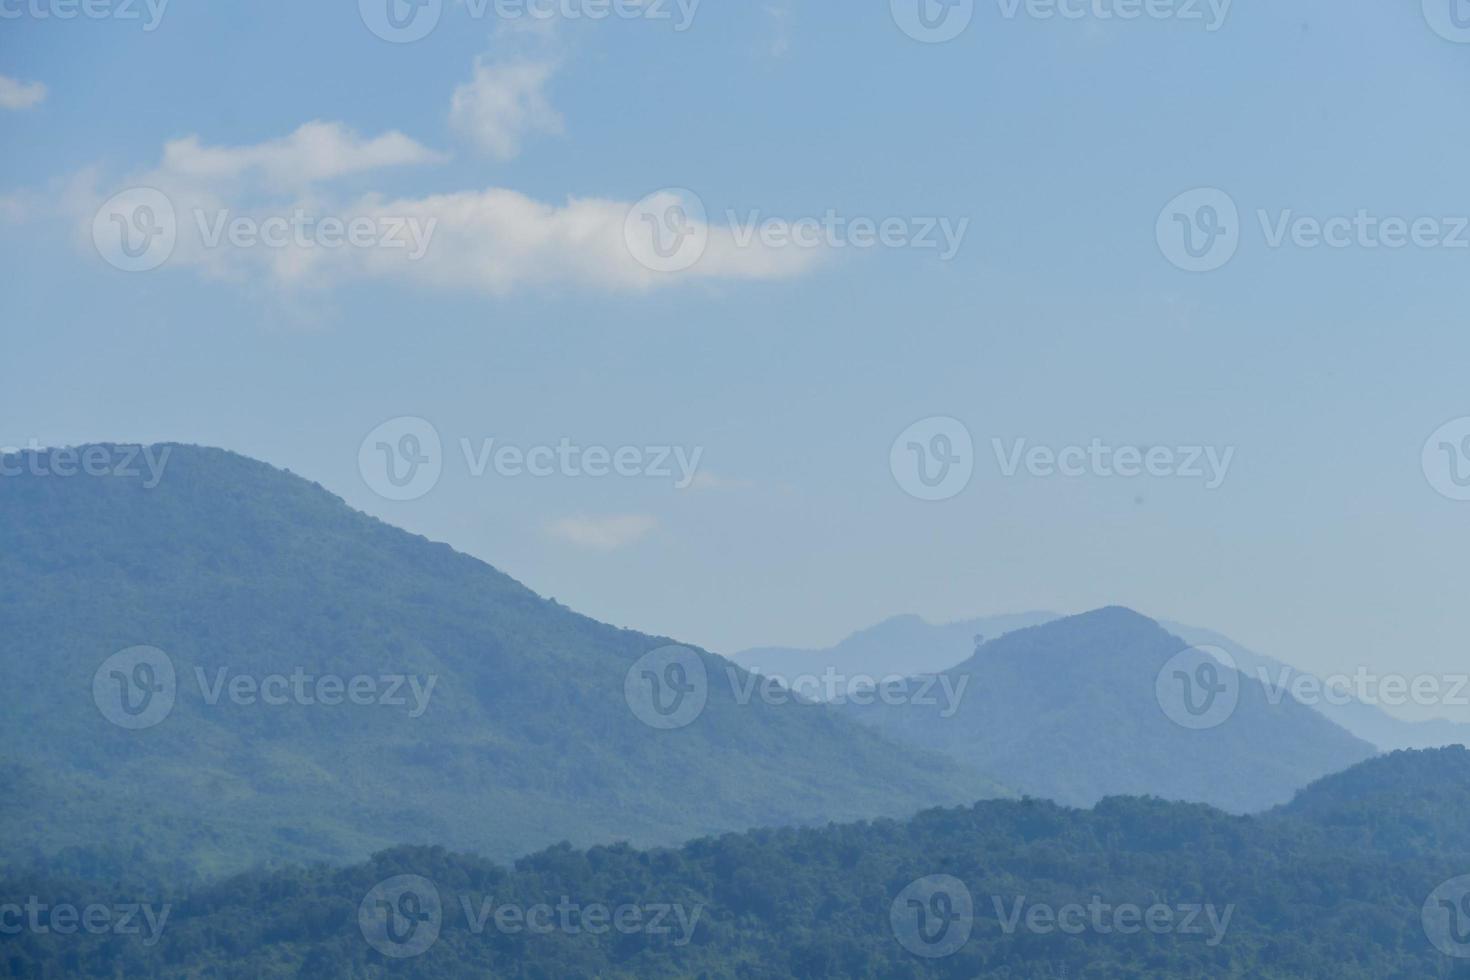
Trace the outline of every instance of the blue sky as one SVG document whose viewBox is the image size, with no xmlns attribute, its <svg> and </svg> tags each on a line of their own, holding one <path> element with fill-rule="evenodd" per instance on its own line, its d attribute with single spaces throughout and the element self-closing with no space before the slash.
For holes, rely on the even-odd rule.
<svg viewBox="0 0 1470 980">
<path fill-rule="evenodd" d="M 1466 247 L 1273 246 L 1260 218 L 1431 218 L 1447 240 L 1470 210 L 1464 106 L 1470 47 L 1437 33 L 1421 4 L 1233 4 L 1217 30 L 1180 18 L 1101 19 L 1119 0 L 1050 20 L 988 0 L 955 40 L 923 44 L 900 31 L 889 3 L 701 2 L 686 31 L 653 19 L 510 21 L 447 0 L 435 30 L 411 44 L 375 37 L 354 3 L 169 4 L 151 32 L 140 20 L 36 17 L 64 0 L 5 0 L 0 14 L 0 136 L 8 152 L 0 198 L 5 384 L 0 389 L 0 444 L 169 439 L 225 446 L 316 479 L 357 507 L 486 559 L 543 593 L 597 617 L 727 651 L 762 643 L 822 644 L 893 612 L 941 618 L 1037 608 L 1077 611 L 1111 602 L 1210 627 L 1309 669 L 1464 670 L 1468 503 L 1437 492 L 1420 459 L 1425 442 L 1446 421 L 1469 416 Z M 158 269 L 125 273 L 105 262 L 90 238 L 94 213 L 109 195 L 146 183 L 178 203 L 258 217 L 302 206 L 318 215 L 439 218 L 425 258 L 180 247 Z M 495 444 L 699 448 L 701 478 L 684 490 L 661 478 L 471 475 L 459 447 Z M 1225 479 L 1003 474 L 992 443 L 1234 448 Z M 933 249 L 731 245 L 728 214 L 968 223 L 958 252 L 946 261 Z M 691 269 L 654 273 L 617 248 L 632 203 L 666 187 L 693 190 L 706 210 L 711 246 Z M 889 467 L 895 437 L 930 416 L 958 419 L 974 440 L 971 480 L 945 501 L 915 500 Z M 398 416 L 428 419 L 443 442 L 441 477 L 423 497 L 384 500 L 359 470 L 367 433 Z M 1155 232 L 1166 203 L 1195 188 L 1221 189 L 1239 209 L 1238 251 L 1214 272 L 1184 272 Z"/>
</svg>

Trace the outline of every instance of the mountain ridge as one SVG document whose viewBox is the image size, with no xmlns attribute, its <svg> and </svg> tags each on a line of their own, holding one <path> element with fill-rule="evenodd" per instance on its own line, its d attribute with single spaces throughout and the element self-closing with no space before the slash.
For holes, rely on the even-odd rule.
<svg viewBox="0 0 1470 980">
<path fill-rule="evenodd" d="M 626 696 L 627 675 L 643 656 L 674 641 L 600 623 L 541 597 L 489 564 L 351 509 L 320 484 L 226 450 L 159 443 L 170 452 L 161 482 L 117 476 L 0 478 L 0 594 L 9 638 L 0 662 L 16 679 L 16 708 L 0 720 L 7 747 L 0 763 L 22 793 L 5 804 L 9 827 L 0 860 L 17 865 L 70 852 L 80 863 L 115 861 L 104 850 L 172 863 L 177 872 L 224 873 L 262 862 L 352 859 L 400 843 L 445 844 L 504 860 L 556 841 L 668 843 L 711 832 L 908 812 L 1005 792 L 951 761 L 888 743 L 826 707 L 738 700 L 723 680 L 737 667 L 705 651 L 685 648 L 712 678 L 703 710 L 684 727 L 668 732 L 645 725 Z M 133 731 L 109 721 L 100 698 L 166 664 L 177 678 L 165 717 Z M 298 674 L 333 681 L 334 706 L 310 686 L 305 704 L 289 680 Z M 359 680 L 376 683 L 377 701 L 346 704 L 340 690 Z M 438 678 L 417 716 L 407 680 Z M 384 675 L 400 678 L 397 707 L 389 702 Z M 121 655 L 153 659 L 108 667 Z"/>
</svg>

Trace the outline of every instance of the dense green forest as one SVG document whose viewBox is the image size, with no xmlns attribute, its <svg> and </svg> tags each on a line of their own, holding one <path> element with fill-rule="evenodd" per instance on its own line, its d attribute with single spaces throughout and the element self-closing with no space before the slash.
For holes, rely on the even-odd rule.
<svg viewBox="0 0 1470 980">
<path fill-rule="evenodd" d="M 1441 950 L 1431 941 L 1424 916 L 1454 915 L 1450 936 L 1464 936 L 1464 902 L 1441 907 L 1439 886 L 1470 871 L 1470 754 L 1459 748 L 1384 757 L 1313 785 L 1290 805 L 1253 818 L 1229 815 L 1203 805 L 1113 797 L 1087 811 L 1035 800 L 983 802 L 969 807 L 929 810 L 906 822 L 885 819 L 819 828 L 766 830 L 696 840 L 676 849 L 555 846 L 506 867 L 436 848 L 398 847 L 352 868 L 313 867 L 245 874 L 184 894 L 19 877 L 4 882 L 6 901 L 33 894 L 46 903 L 172 903 L 160 934 L 7 935 L 2 960 L 8 975 L 35 977 L 407 978 L 776 977 L 940 978 L 1242 978 L 1348 980 L 1415 980 L 1470 977 L 1470 943 Z M 383 908 L 392 908 L 397 932 L 372 925 Z M 410 875 L 414 894 L 394 889 Z"/>
</svg>

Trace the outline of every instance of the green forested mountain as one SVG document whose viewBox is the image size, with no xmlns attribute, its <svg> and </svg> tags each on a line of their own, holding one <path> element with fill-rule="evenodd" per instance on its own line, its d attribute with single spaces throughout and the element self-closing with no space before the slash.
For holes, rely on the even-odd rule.
<svg viewBox="0 0 1470 980">
<path fill-rule="evenodd" d="M 296 869 L 241 876 L 186 895 L 40 880 L 7 880 L 3 895 L 33 895 L 43 902 L 172 902 L 170 915 L 151 946 L 141 936 L 19 935 L 1 947 L 9 974 L 34 977 L 439 978 L 985 978 L 989 980 L 1248 978 L 1252 980 L 1416 980 L 1470 977 L 1470 908 L 1455 880 L 1470 871 L 1463 815 L 1470 806 L 1470 753 L 1458 748 L 1380 758 L 1308 789 L 1293 806 L 1256 818 L 1232 816 L 1202 805 L 1110 797 L 1088 812 L 1037 800 L 983 802 L 970 807 L 931 810 L 903 822 L 885 820 L 807 829 L 765 830 L 698 840 L 674 850 L 554 847 L 505 867 L 433 848 L 397 848 L 356 867 Z M 1414 824 L 1418 834 L 1373 831 Z M 1351 847 L 1337 834 L 1356 827 Z"/>
<path fill-rule="evenodd" d="M 724 830 L 912 813 L 924 807 L 996 795 L 995 787 L 946 760 L 894 746 L 830 709 L 748 697 L 746 673 L 710 654 L 689 654 L 707 673 L 707 704 L 687 727 L 663 731 L 641 721 L 624 695 L 632 666 L 666 640 L 601 624 L 542 598 L 484 563 L 356 512 L 317 485 L 249 459 L 214 449 L 170 445 L 161 478 L 71 475 L 44 464 L 0 480 L 0 663 L 10 686 L 0 725 L 0 861 L 15 868 L 33 862 L 99 873 L 149 866 L 177 875 L 234 871 L 270 861 L 359 860 L 386 846 L 431 842 L 504 860 L 559 841 L 669 843 Z M 141 646 L 162 652 L 175 677 L 168 692 L 159 653 L 115 655 Z M 135 449 L 101 446 L 113 471 Z"/>
<path fill-rule="evenodd" d="M 1204 653 L 1186 653 L 1189 644 L 1137 613 L 1116 606 L 1008 633 L 981 646 L 969 660 L 941 673 L 933 691 L 963 690 L 963 697 L 846 705 L 850 713 L 897 740 L 942 752 L 1026 794 L 1084 806 L 1110 795 L 1144 795 L 1207 803 L 1232 812 L 1252 812 L 1283 803 L 1310 781 L 1368 758 L 1375 750 L 1288 696 L 1274 703 L 1257 679 L 1197 662 Z M 1195 728 L 1184 710 L 1185 697 L 1205 703 L 1204 683 L 1230 688 L 1215 703 L 1231 709 Z"/>
</svg>

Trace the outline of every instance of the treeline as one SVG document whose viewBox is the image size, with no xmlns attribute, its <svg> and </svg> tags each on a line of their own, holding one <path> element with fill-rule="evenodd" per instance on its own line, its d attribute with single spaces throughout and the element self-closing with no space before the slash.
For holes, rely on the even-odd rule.
<svg viewBox="0 0 1470 980">
<path fill-rule="evenodd" d="M 177 895 L 17 876 L 0 889 L 1 963 L 7 975 L 32 977 L 345 978 L 815 977 L 896 978 L 1319 978 L 1339 980 L 1470 978 L 1470 907 L 1452 883 L 1470 872 L 1470 833 L 1463 818 L 1470 795 L 1470 753 L 1457 749 L 1390 756 L 1317 784 L 1289 807 L 1258 817 L 1234 817 L 1204 806 L 1115 797 L 1086 812 L 1030 799 L 928 811 L 912 819 L 726 835 L 668 849 L 554 847 L 505 867 L 436 848 L 398 848 L 352 868 L 311 867 L 245 874 Z M 34 905 L 102 906 L 116 919 L 132 903 L 137 932 L 37 929 L 14 909 L 34 897 Z"/>
</svg>

